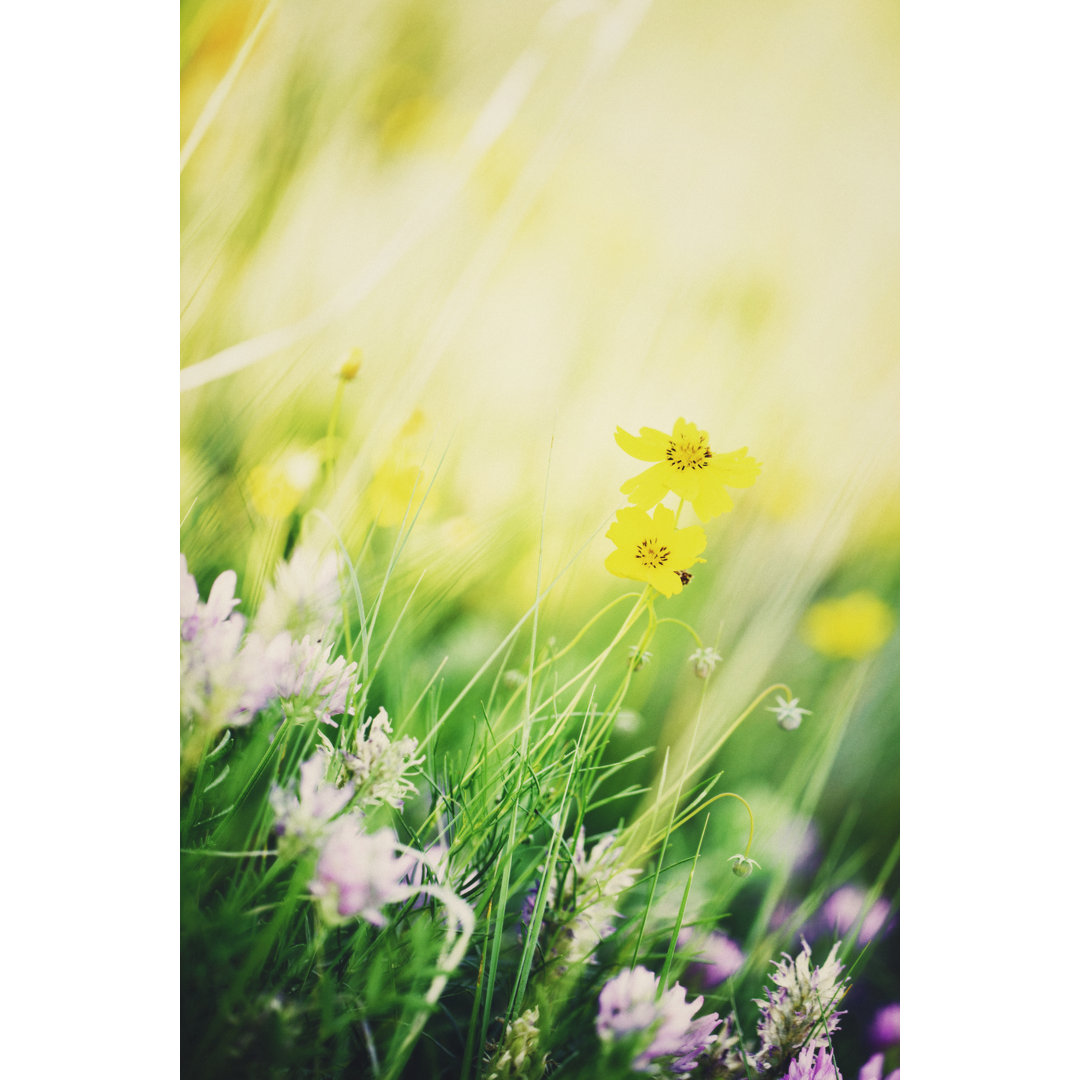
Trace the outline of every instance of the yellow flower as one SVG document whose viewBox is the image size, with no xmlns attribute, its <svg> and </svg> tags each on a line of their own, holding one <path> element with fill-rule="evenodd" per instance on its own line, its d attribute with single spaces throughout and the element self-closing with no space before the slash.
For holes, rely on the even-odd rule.
<svg viewBox="0 0 1080 1080">
<path fill-rule="evenodd" d="M 810 608 L 802 623 L 801 634 L 808 644 L 823 655 L 835 658 L 859 659 L 880 649 L 892 634 L 894 619 L 891 609 L 870 591 L 859 591 L 844 597 L 821 601 Z"/>
<path fill-rule="evenodd" d="M 364 503 L 380 527 L 400 527 L 407 513 L 416 513 L 425 497 L 424 472 L 419 463 L 418 446 L 427 426 L 427 420 L 423 412 L 417 408 L 408 418 L 395 437 L 393 454 L 382 461 L 373 476 L 364 496 Z"/>
<path fill-rule="evenodd" d="M 292 452 L 271 466 L 261 464 L 254 467 L 247 477 L 249 494 L 257 512 L 270 519 L 282 519 L 288 517 L 317 478 L 319 465 L 318 457 L 309 451 Z"/>
<path fill-rule="evenodd" d="M 373 513 L 379 526 L 396 528 L 401 526 L 406 514 L 417 510 L 424 495 L 422 483 L 423 475 L 421 468 L 414 465 L 400 465 L 389 459 L 377 469 L 365 494 L 366 504 Z"/>
<path fill-rule="evenodd" d="M 680 417 L 670 435 L 653 428 L 641 428 L 639 436 L 634 436 L 620 427 L 616 429 L 615 438 L 619 447 L 635 458 L 658 463 L 624 483 L 620 489 L 636 505 L 648 509 L 665 497 L 669 491 L 690 502 L 700 521 L 705 522 L 732 509 L 733 503 L 726 487 L 745 488 L 753 485 L 760 471 L 760 463 L 747 455 L 747 448 L 715 455 L 709 445 L 708 434 Z"/>
<path fill-rule="evenodd" d="M 704 560 L 697 557 L 706 545 L 704 530 L 699 526 L 676 529 L 674 512 L 664 506 L 657 506 L 652 517 L 640 507 L 628 507 L 617 511 L 616 520 L 605 535 L 616 543 L 616 550 L 605 559 L 605 567 L 616 576 L 647 582 L 668 598 L 679 592 L 689 579 L 688 568 Z"/>
</svg>

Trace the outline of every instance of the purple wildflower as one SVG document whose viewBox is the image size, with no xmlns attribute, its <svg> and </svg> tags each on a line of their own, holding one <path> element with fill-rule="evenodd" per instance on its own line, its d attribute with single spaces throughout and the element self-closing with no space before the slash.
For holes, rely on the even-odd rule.
<svg viewBox="0 0 1080 1080">
<path fill-rule="evenodd" d="M 719 932 L 714 932 L 703 937 L 688 929 L 680 931 L 678 947 L 694 960 L 687 972 L 696 976 L 705 989 L 712 989 L 737 972 L 744 962 L 744 956 L 736 942 Z"/>
<path fill-rule="evenodd" d="M 650 1042 L 634 1059 L 632 1066 L 635 1071 L 644 1072 L 659 1058 L 670 1059 L 670 1068 L 677 1075 L 684 1075 L 696 1066 L 697 1060 L 717 1037 L 713 1033 L 720 1019 L 716 1013 L 693 1019 L 705 999 L 700 996 L 692 1001 L 686 1001 L 686 989 L 677 983 L 658 997 L 659 978 L 641 966 L 625 969 L 606 983 L 598 998 L 597 1032 L 602 1042 L 619 1041 L 646 1033 L 650 1036 Z"/>
<path fill-rule="evenodd" d="M 878 1049 L 884 1049 L 900 1043 L 900 1003 L 893 1003 L 885 1006 L 877 1012 L 871 1025 L 869 1035 L 871 1044 Z"/>
<path fill-rule="evenodd" d="M 327 776 L 332 760 L 328 752 L 319 749 L 314 756 L 300 766 L 300 777 L 297 791 L 287 790 L 276 785 L 270 790 L 269 801 L 276 814 L 275 830 L 279 836 L 291 836 L 308 839 L 318 836 L 333 817 L 346 807 L 356 790 L 351 782 L 339 787 Z"/>
<path fill-rule="evenodd" d="M 395 855 L 397 844 L 393 830 L 386 827 L 373 834 L 364 833 L 355 817 L 347 816 L 333 823 L 328 831 L 317 865 L 315 877 L 310 887 L 312 893 L 324 900 L 324 911 L 331 917 L 346 918 L 357 914 L 376 926 L 382 927 L 387 922 L 380 909 L 386 904 L 398 902 L 409 897 L 410 890 L 403 880 L 414 869 L 415 857 Z"/>
<path fill-rule="evenodd" d="M 877 1053 L 866 1062 L 859 1073 L 859 1080 L 882 1080 L 883 1074 L 885 1057 L 883 1053 Z M 900 1070 L 898 1068 L 887 1075 L 884 1080 L 900 1080 Z"/>
<path fill-rule="evenodd" d="M 355 678 L 358 666 L 356 662 L 348 663 L 344 657 L 331 658 L 332 648 L 306 636 L 299 642 L 292 642 L 287 662 L 280 669 L 276 690 L 281 699 L 297 699 L 310 705 L 317 719 L 326 723 L 334 723 L 330 718 L 344 713 L 355 687 Z"/>
<path fill-rule="evenodd" d="M 746 1064 L 741 1048 L 741 1042 L 738 1031 L 729 1014 L 714 1032 L 714 1041 L 700 1062 L 703 1076 L 720 1080 L 733 1080 L 746 1077 Z"/>
<path fill-rule="evenodd" d="M 801 1051 L 797 1059 L 793 1059 L 783 1080 L 843 1080 L 834 1062 L 831 1052 L 823 1047 L 815 1048 L 808 1046 Z"/>
<path fill-rule="evenodd" d="M 798 814 L 794 814 L 770 836 L 763 839 L 760 847 L 769 857 L 769 861 L 789 865 L 792 871 L 797 873 L 811 870 L 818 860 L 819 842 L 819 830 L 811 819 Z"/>
<path fill-rule="evenodd" d="M 180 560 L 180 609 L 181 639 L 185 641 L 191 641 L 197 632 L 198 626 L 199 592 L 194 578 L 187 570 L 186 557 L 181 553 Z"/>
<path fill-rule="evenodd" d="M 880 932 L 888 919 L 890 904 L 886 899 L 879 899 L 864 912 L 867 898 L 866 891 L 855 885 L 845 885 L 833 893 L 823 905 L 816 919 L 814 928 L 816 933 L 831 932 L 841 938 L 858 925 L 857 946 L 864 946 Z"/>
<path fill-rule="evenodd" d="M 522 905 L 519 932 L 520 939 L 524 941 L 526 935 L 535 910 L 540 884 L 538 879 L 532 883 L 525 896 Z"/>
<path fill-rule="evenodd" d="M 769 929 L 774 931 L 779 930 L 794 916 L 797 909 L 796 905 L 792 901 L 783 899 L 778 901 L 769 919 Z"/>
<path fill-rule="evenodd" d="M 810 947 L 804 939 L 802 952 L 794 959 L 784 952 L 784 960 L 775 962 L 776 970 L 771 976 L 776 989 L 766 989 L 766 999 L 754 1002 L 761 1008 L 761 1018 L 757 1028 L 761 1043 L 758 1059 L 760 1063 L 775 1067 L 801 1047 L 817 1048 L 827 1046 L 829 1034 L 836 1030 L 841 1014 L 836 1007 L 847 989 L 847 980 L 839 978 L 844 967 L 835 959 L 840 943 L 835 943 L 821 967 L 812 967 Z"/>
<path fill-rule="evenodd" d="M 240 601 L 235 597 L 236 573 L 230 570 L 223 572 L 215 581 L 205 604 L 200 602 L 194 578 L 187 572 L 186 558 L 180 555 L 180 597 L 181 719 L 197 722 L 212 730 L 224 727 L 250 723 L 256 713 L 272 699 L 288 642 L 286 637 L 267 644 L 254 634 L 242 642 L 245 618 L 232 610 Z"/>
</svg>

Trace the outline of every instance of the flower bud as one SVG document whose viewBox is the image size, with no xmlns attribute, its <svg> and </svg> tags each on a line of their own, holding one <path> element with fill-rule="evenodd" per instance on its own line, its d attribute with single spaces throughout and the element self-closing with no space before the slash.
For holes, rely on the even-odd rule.
<svg viewBox="0 0 1080 1080">
<path fill-rule="evenodd" d="M 705 647 L 695 651 L 688 659 L 694 666 L 694 673 L 698 678 L 705 679 L 709 677 L 717 665 L 723 658 L 711 647 Z"/>
<path fill-rule="evenodd" d="M 742 854 L 738 854 L 730 857 L 728 861 L 733 862 L 732 871 L 738 878 L 746 878 L 752 873 L 752 869 L 756 866 L 760 868 L 760 864 Z"/>
<path fill-rule="evenodd" d="M 344 362 L 339 370 L 338 375 L 343 381 L 351 381 L 356 377 L 360 370 L 362 359 L 362 350 L 358 348 L 354 348 Z"/>
</svg>

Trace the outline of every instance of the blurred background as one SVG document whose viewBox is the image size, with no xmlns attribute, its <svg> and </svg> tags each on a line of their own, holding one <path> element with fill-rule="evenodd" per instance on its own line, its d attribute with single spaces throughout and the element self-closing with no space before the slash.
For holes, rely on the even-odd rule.
<svg viewBox="0 0 1080 1080">
<path fill-rule="evenodd" d="M 710 765 L 755 806 L 764 856 L 782 871 L 757 877 L 733 902 L 741 934 L 790 900 L 788 884 L 826 864 L 819 891 L 843 878 L 869 888 L 881 873 L 896 924 L 899 727 L 898 679 L 899 505 L 898 2 L 706 0 L 293 2 L 186 0 L 181 5 L 182 204 L 181 545 L 204 593 L 218 571 L 235 567 L 250 612 L 276 562 L 299 541 L 328 544 L 331 523 L 358 562 L 362 588 L 377 590 L 403 521 L 425 500 L 388 588 L 394 616 L 422 576 L 372 698 L 403 716 L 446 656 L 444 701 L 457 692 L 533 601 L 542 524 L 545 586 L 566 568 L 542 609 L 541 633 L 565 644 L 591 615 L 631 584 L 606 574 L 604 528 L 623 501 L 618 485 L 644 468 L 615 447 L 614 427 L 669 429 L 680 415 L 708 431 L 714 452 L 748 447 L 764 468 L 730 513 L 707 524 L 707 559 L 683 594 L 658 604 L 658 613 L 686 621 L 724 657 L 705 693 L 702 724 L 715 736 L 770 682 L 784 681 L 811 712 L 797 732 L 781 732 L 762 708 L 741 726 Z M 621 779 L 650 784 L 668 747 L 683 758 L 702 691 L 686 660 L 696 644 L 680 629 L 665 626 L 633 683 L 612 752 L 658 746 Z M 709 846 L 723 857 L 743 847 L 745 822 L 731 799 L 711 816 Z M 896 998 L 896 960 L 888 950 L 869 982 L 870 1008 Z M 715 879 L 701 875 L 718 905 L 737 883 L 721 858 Z M 583 643 L 582 662 L 604 646 L 620 619 L 618 611 Z M 631 811 L 612 803 L 606 828 Z"/>
</svg>

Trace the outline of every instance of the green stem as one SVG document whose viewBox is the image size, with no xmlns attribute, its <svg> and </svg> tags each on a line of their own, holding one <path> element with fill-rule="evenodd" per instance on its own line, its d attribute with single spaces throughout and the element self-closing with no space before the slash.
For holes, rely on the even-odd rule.
<svg viewBox="0 0 1080 1080">
<path fill-rule="evenodd" d="M 699 763 L 693 771 L 705 765 L 734 733 L 745 719 L 753 712 L 770 693 L 782 689 L 786 694 L 789 700 L 793 697 L 792 692 L 787 685 L 778 683 L 770 686 L 763 690 L 735 720 L 732 724 L 699 758 Z"/>
<path fill-rule="evenodd" d="M 633 608 L 612 640 L 599 656 L 587 668 L 591 675 L 595 675 L 611 653 L 636 622 L 643 609 L 648 608 L 651 623 L 655 622 L 652 606 L 652 586 L 646 585 Z M 572 716 L 592 679 L 586 679 L 578 689 L 568 705 L 561 712 L 560 718 L 538 742 L 536 751 L 546 750 L 561 732 L 568 718 Z M 615 697 L 620 700 L 629 684 L 629 676 L 632 672 L 628 670 L 619 693 Z M 592 738 L 586 740 L 586 753 L 590 747 Z M 646 634 L 651 636 L 648 628 Z"/>
<path fill-rule="evenodd" d="M 733 792 L 724 792 L 713 796 L 671 825 L 671 831 L 676 830 L 688 822 L 707 806 L 721 798 L 730 797 L 735 798 L 743 804 L 747 811 L 750 823 L 748 841 L 743 853 L 746 858 L 751 848 L 754 831 L 754 821 L 752 811 L 745 799 Z M 664 834 L 658 834 L 655 838 L 651 839 L 638 851 L 638 859 L 654 846 Z"/>
<path fill-rule="evenodd" d="M 338 384 L 331 407 L 325 439 L 325 450 L 323 464 L 323 481 L 329 480 L 332 475 L 337 453 L 335 443 L 336 429 L 343 401 L 346 380 L 339 377 Z"/>
<path fill-rule="evenodd" d="M 693 628 L 687 623 L 681 620 L 671 617 L 666 616 L 657 620 L 657 627 L 662 624 L 667 623 L 673 624 L 684 628 L 694 639 L 699 648 L 704 648 L 702 640 Z"/>
</svg>

